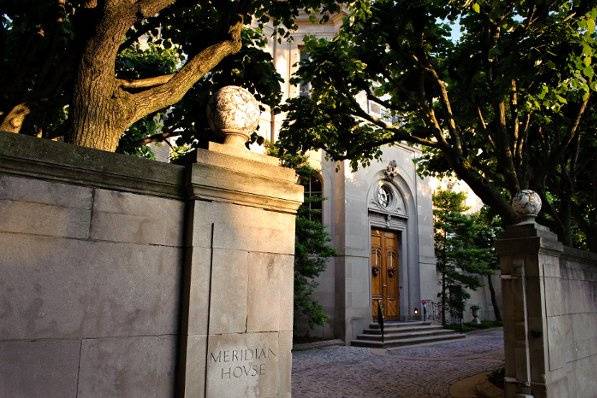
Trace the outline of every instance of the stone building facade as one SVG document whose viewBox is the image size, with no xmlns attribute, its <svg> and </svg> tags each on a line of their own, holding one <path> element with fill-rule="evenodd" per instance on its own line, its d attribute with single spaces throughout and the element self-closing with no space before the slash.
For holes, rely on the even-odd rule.
<svg viewBox="0 0 597 398">
<path fill-rule="evenodd" d="M 311 337 L 340 338 L 349 342 L 371 322 L 377 312 L 377 305 L 381 301 L 386 318 L 404 320 L 421 318 L 424 310 L 428 318 L 438 318 L 436 303 L 440 286 L 436 268 L 433 240 L 432 197 L 433 189 L 438 186 L 437 181 L 417 177 L 414 161 L 420 154 L 419 149 L 404 145 L 384 146 L 382 158 L 365 168 L 352 171 L 348 162 L 334 162 L 327 160 L 322 152 L 310 153 L 310 163 L 321 173 L 315 189 L 323 194 L 322 222 L 327 226 L 337 253 L 319 279 L 317 298 L 329 316 L 327 325 L 310 331 Z M 342 22 L 342 15 L 335 15 L 326 24 L 313 23 L 307 16 L 297 19 L 298 28 L 293 35 L 293 40 L 278 43 L 274 35 L 269 41 L 269 49 L 278 72 L 285 80 L 282 84 L 283 100 L 304 94 L 309 89 L 291 84 L 289 80 L 298 67 L 304 37 L 308 35 L 332 39 L 338 31 Z M 275 141 L 285 116 L 267 111 L 262 114 L 259 133 L 267 139 Z M 482 289 L 473 293 L 468 305 L 479 304 L 482 319 L 493 319 L 493 313 L 489 293 Z M 357 99 L 363 108 L 377 116 L 383 116 L 383 109 L 363 97 Z M 499 286 L 497 279 L 494 285 Z"/>
<path fill-rule="evenodd" d="M 432 196 L 434 190 L 448 186 L 457 191 L 465 191 L 468 197 L 466 204 L 474 212 L 483 205 L 463 181 L 453 181 L 449 183 L 431 178 L 423 179 L 417 176 L 414 161 L 421 153 L 417 148 L 402 144 L 384 147 L 381 159 L 353 172 L 348 162 L 332 162 L 320 151 L 310 153 L 309 162 L 319 173 L 319 178 L 305 186 L 305 194 L 321 194 L 325 199 L 322 206 L 322 221 L 328 229 L 338 256 L 329 261 L 326 271 L 320 277 L 316 298 L 326 311 L 329 323 L 308 332 L 312 337 L 329 338 L 342 338 L 348 343 L 370 323 L 381 298 L 384 308 L 392 307 L 386 316 L 391 319 L 408 320 L 422 317 L 425 310 L 427 319 L 439 319 L 438 295 L 440 288 L 439 276 L 436 271 L 433 241 Z M 292 40 L 278 42 L 273 30 L 264 27 L 269 40 L 267 49 L 272 56 L 277 71 L 282 77 L 282 101 L 308 93 L 308 86 L 299 86 L 289 83 L 301 60 L 304 37 L 308 35 L 330 39 L 336 35 L 342 23 L 343 15 L 334 15 L 326 24 L 315 23 L 305 15 L 297 19 L 298 29 L 292 33 Z M 384 281 L 374 275 L 376 265 L 372 263 L 372 252 L 375 253 L 373 233 L 390 233 L 385 237 L 395 249 L 395 264 L 384 260 L 382 274 L 388 274 L 388 266 L 393 275 L 391 292 L 383 292 Z M 272 142 L 276 141 L 286 114 L 274 114 L 265 104 L 260 119 L 258 134 Z M 478 305 L 480 319 L 495 319 L 489 289 L 481 288 L 470 292 L 467 306 Z M 375 116 L 382 117 L 384 112 L 378 104 L 370 103 L 364 97 L 356 97 L 362 107 Z M 154 150 L 158 159 L 168 161 L 168 146 L 155 146 Z M 494 276 L 494 285 L 501 303 L 499 276 Z M 471 310 L 466 310 L 464 321 L 472 321 Z M 264 148 L 255 144 L 251 150 L 264 153 Z"/>
</svg>

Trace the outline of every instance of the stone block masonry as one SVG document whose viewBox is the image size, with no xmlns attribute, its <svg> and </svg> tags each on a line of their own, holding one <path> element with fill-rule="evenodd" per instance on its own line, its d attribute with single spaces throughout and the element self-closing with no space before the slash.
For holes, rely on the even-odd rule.
<svg viewBox="0 0 597 398">
<path fill-rule="evenodd" d="M 188 275 L 183 291 L 182 352 L 180 394 L 185 396 L 230 397 L 290 397 L 290 385 L 292 334 L 292 310 L 294 235 L 295 212 L 302 199 L 302 187 L 297 185 L 294 171 L 279 167 L 272 158 L 254 156 L 247 152 L 244 157 L 233 156 L 224 147 L 212 145 L 209 150 L 197 150 L 197 163 L 192 166 L 190 177 L 191 200 L 188 206 L 186 242 Z M 196 362 L 197 357 L 205 358 L 204 364 Z"/>
<path fill-rule="evenodd" d="M 502 285 L 504 301 L 504 328 L 506 371 L 506 397 L 526 396 L 539 397 L 597 397 L 597 293 L 597 254 L 573 249 L 563 246 L 554 234 L 544 227 L 532 222 L 511 226 L 496 244 L 502 271 Z"/>
<path fill-rule="evenodd" d="M 302 200 L 302 187 L 296 185 L 293 171 L 279 167 L 272 158 L 218 152 L 218 146 L 198 153 L 196 163 L 185 167 L 155 162 L 11 134 L 0 134 L 0 397 L 242 397 L 246 396 L 275 397 L 290 395 L 294 213 Z"/>
</svg>

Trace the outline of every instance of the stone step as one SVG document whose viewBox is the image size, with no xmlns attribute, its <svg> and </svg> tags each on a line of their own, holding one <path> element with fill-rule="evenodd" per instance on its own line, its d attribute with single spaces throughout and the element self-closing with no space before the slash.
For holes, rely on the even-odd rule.
<svg viewBox="0 0 597 398">
<path fill-rule="evenodd" d="M 386 340 L 403 339 L 431 336 L 443 336 L 452 335 L 456 333 L 451 330 L 439 329 L 437 330 L 415 331 L 411 332 L 393 333 L 385 333 L 384 336 Z M 381 333 L 377 334 L 360 334 L 357 336 L 357 340 L 381 341 Z"/>
<path fill-rule="evenodd" d="M 423 326 L 404 327 L 398 328 L 390 326 L 383 327 L 386 334 L 390 333 L 403 332 L 419 331 L 434 330 L 440 330 L 442 329 L 441 325 L 421 325 Z M 364 334 L 381 334 L 381 329 L 377 328 L 373 328 L 369 329 L 364 329 Z"/>
<path fill-rule="evenodd" d="M 358 347 L 381 348 L 385 348 L 405 346 L 421 344 L 459 339 L 467 337 L 463 334 L 455 333 L 454 334 L 435 336 L 430 336 L 413 338 L 403 339 L 387 339 L 383 342 L 379 341 L 363 340 L 359 340 L 359 339 L 351 341 L 351 345 Z"/>
<path fill-rule="evenodd" d="M 384 323 L 384 327 L 386 328 L 391 327 L 395 327 L 399 328 L 406 327 L 423 326 L 432 325 L 431 321 L 409 321 L 405 322 L 397 321 L 385 321 Z M 373 329 L 377 329 L 379 328 L 379 324 L 377 322 L 373 322 L 369 324 L 369 328 Z"/>
</svg>

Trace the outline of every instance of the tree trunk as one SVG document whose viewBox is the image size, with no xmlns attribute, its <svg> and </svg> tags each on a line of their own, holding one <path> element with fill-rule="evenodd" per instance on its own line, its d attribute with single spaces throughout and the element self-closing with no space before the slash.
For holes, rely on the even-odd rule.
<svg viewBox="0 0 597 398">
<path fill-rule="evenodd" d="M 496 296 L 495 289 L 493 285 L 492 279 L 492 275 L 487 275 L 488 286 L 490 291 L 490 295 L 494 313 L 495 319 L 497 321 L 502 321 L 501 312 L 500 312 Z"/>
<path fill-rule="evenodd" d="M 12 108 L 4 118 L 0 124 L 0 131 L 18 134 L 20 131 L 26 117 L 30 112 L 29 107 L 24 103 L 20 103 Z"/>
<path fill-rule="evenodd" d="M 124 131 L 129 125 L 130 118 L 125 117 L 131 113 L 130 105 L 124 101 L 112 98 L 115 91 L 110 87 L 102 87 L 95 83 L 90 76 L 85 76 L 78 82 L 73 99 L 72 129 L 71 134 L 67 141 L 79 146 L 114 152 Z"/>
<path fill-rule="evenodd" d="M 174 0 L 157 0 L 137 2 L 133 8 L 130 1 L 118 0 L 106 0 L 98 3 L 98 20 L 95 33 L 86 44 L 78 69 L 73 92 L 71 121 L 72 127 L 66 141 L 76 145 L 114 152 L 125 129 L 140 119 L 159 110 L 178 102 L 195 83 L 216 66 L 227 56 L 238 52 L 242 46 L 241 34 L 243 23 L 241 16 L 229 29 L 227 38 L 204 49 L 195 55 L 175 74 L 130 82 L 118 79 L 115 75 L 115 66 L 118 50 L 125 37 L 126 33 L 138 18 L 152 16 L 171 4 Z"/>
<path fill-rule="evenodd" d="M 442 272 L 442 281 L 441 302 L 441 316 L 442 326 L 446 327 L 446 277 L 445 272 Z"/>
<path fill-rule="evenodd" d="M 129 4 L 104 2 L 102 8 L 97 10 L 99 17 L 95 33 L 86 44 L 78 69 L 73 93 L 71 122 L 72 126 L 71 132 L 66 141 L 76 145 L 114 152 L 125 129 L 132 123 L 134 111 L 134 105 L 130 94 L 120 88 L 114 72 L 114 67 L 119 47 L 124 38 L 126 33 L 136 20 L 135 10 Z"/>
<path fill-rule="evenodd" d="M 459 179 L 464 180 L 474 193 L 487 205 L 496 211 L 502 218 L 507 225 L 514 224 L 520 220 L 510 203 L 502 197 L 501 193 L 488 181 L 483 181 L 481 176 L 469 167 L 462 163 L 461 159 L 450 150 L 442 149 L 447 160 Z"/>
</svg>

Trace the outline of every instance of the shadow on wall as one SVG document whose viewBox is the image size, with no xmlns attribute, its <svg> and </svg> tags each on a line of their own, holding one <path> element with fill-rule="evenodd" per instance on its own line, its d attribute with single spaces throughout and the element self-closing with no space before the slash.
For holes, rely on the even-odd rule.
<svg viewBox="0 0 597 398">
<path fill-rule="evenodd" d="M 0 134 L 0 264 L 2 272 L 0 291 L 0 396 L 173 396 L 176 388 L 176 368 L 180 369 L 179 387 L 196 396 L 221 396 L 222 389 L 278 395 L 290 390 L 290 351 L 292 343 L 292 300 L 294 233 L 294 212 L 302 200 L 302 188 L 295 184 L 294 172 L 270 163 L 256 167 L 254 161 L 205 150 L 191 169 L 191 199 L 188 204 L 184 167 L 139 159 L 11 134 Z"/>
</svg>

